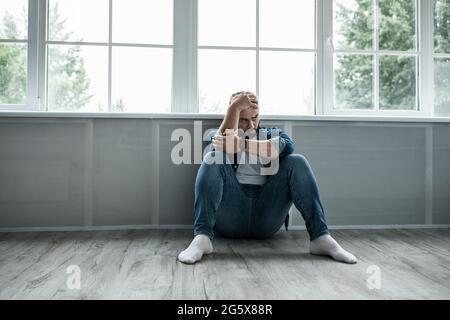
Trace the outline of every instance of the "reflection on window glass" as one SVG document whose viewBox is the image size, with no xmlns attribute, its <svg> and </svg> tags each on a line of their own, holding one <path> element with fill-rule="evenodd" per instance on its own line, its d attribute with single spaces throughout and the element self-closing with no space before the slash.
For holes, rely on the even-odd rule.
<svg viewBox="0 0 450 320">
<path fill-rule="evenodd" d="M 213 50 L 201 49 L 199 52 L 198 72 L 199 82 L 199 105 L 200 113 L 225 113 L 228 107 L 229 99 L 232 93 L 244 90 L 255 92 L 256 82 L 256 67 L 255 69 L 256 60 L 254 51 L 232 50 Z"/>
<path fill-rule="evenodd" d="M 380 109 L 393 110 L 393 109 L 408 110 L 417 110 L 416 99 L 416 57 L 394 56 L 380 56 Z"/>
<path fill-rule="evenodd" d="M 379 39 L 379 49 L 382 50 L 405 51 L 416 50 L 416 0 L 378 0 L 380 10 L 379 25 L 380 32 Z"/>
<path fill-rule="evenodd" d="M 314 49 L 315 45 L 315 0 L 260 0 L 259 3 L 259 30 L 260 34 L 259 38 L 261 47 L 298 48 Z"/>
<path fill-rule="evenodd" d="M 27 40 L 28 24 L 28 0 L 1 0 L 0 5 L 0 39 L 19 40 Z"/>
<path fill-rule="evenodd" d="M 440 116 L 450 116 L 450 58 L 443 58 L 441 59 L 435 59 L 434 69 L 435 71 L 434 95 L 435 115 Z"/>
<path fill-rule="evenodd" d="M 278 114 L 309 115 L 314 114 L 314 69 L 315 57 L 314 53 L 300 52 L 283 52 L 277 51 L 273 52 L 263 51 L 260 54 L 260 94 L 259 98 L 261 111 L 265 114 Z"/>
<path fill-rule="evenodd" d="M 219 46 L 256 46 L 256 0 L 198 0 L 198 41 L 199 45 Z"/>
<path fill-rule="evenodd" d="M 109 0 L 102 0 L 49 0 L 48 18 L 49 40 L 54 41 L 96 42 L 107 42 L 109 29 Z"/>
<path fill-rule="evenodd" d="M 131 43 L 160 44 L 171 45 L 173 36 L 173 0 L 113 0 L 113 23 L 112 30 L 113 42 L 120 43 Z"/>
<path fill-rule="evenodd" d="M 140 113 L 167 113 L 171 111 L 171 86 L 172 64 L 172 50 L 164 48 L 149 48 L 117 47 L 113 49 L 112 74 L 112 111 L 122 111 Z"/>
<path fill-rule="evenodd" d="M 349 55 L 340 54 L 335 56 L 334 66 L 335 70 L 335 109 L 373 109 L 373 55 Z"/>
<path fill-rule="evenodd" d="M 108 111 L 107 102 L 108 67 L 107 58 L 108 56 L 106 47 L 88 46 L 48 45 L 48 110 L 53 111 L 82 111 L 95 112 Z"/>
<path fill-rule="evenodd" d="M 434 4 L 435 8 L 434 13 L 434 42 L 435 52 L 440 53 L 450 53 L 450 0 L 434 0 Z"/>
<path fill-rule="evenodd" d="M 334 0 L 334 20 L 333 24 L 334 34 L 333 36 L 336 48 L 341 49 L 363 49 L 368 50 L 373 49 L 374 24 L 373 15 L 373 4 L 372 0 Z"/>
<path fill-rule="evenodd" d="M 26 104 L 27 88 L 27 45 L 23 44 L 4 43 L 0 43 L 0 104 Z"/>
</svg>

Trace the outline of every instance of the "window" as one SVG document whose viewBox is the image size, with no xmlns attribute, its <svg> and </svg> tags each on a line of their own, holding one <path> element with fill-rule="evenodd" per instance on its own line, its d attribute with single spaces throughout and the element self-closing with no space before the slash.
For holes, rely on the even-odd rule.
<svg viewBox="0 0 450 320">
<path fill-rule="evenodd" d="M 436 0 L 434 4 L 434 71 L 434 98 L 435 114 L 439 116 L 450 116 L 450 0 Z"/>
<path fill-rule="evenodd" d="M 0 99 L 0 105 L 10 105 L 10 107 L 27 104 L 28 52 L 28 0 L 2 0 L 2 4 L 0 7 Z"/>
<path fill-rule="evenodd" d="M 314 114 L 316 48 L 315 43 L 315 0 L 258 0 L 198 0 L 198 76 L 200 97 L 199 106 L 200 113 L 223 113 L 227 110 L 230 94 L 243 89 L 255 92 L 259 97 L 260 104 L 264 106 L 264 114 Z"/>
<path fill-rule="evenodd" d="M 154 0 L 150 1 L 140 0 L 127 1 L 119 0 L 99 0 L 95 1 L 85 0 L 48 0 L 48 39 L 47 43 L 48 61 L 47 106 L 49 111 L 85 111 L 170 112 L 171 95 L 172 49 L 172 2 L 165 0 Z"/>
<path fill-rule="evenodd" d="M 334 83 L 335 101 L 333 107 L 337 109 L 389 110 L 418 110 L 418 54 L 416 22 L 416 0 L 334 0 Z"/>
<path fill-rule="evenodd" d="M 230 94 L 237 91 L 249 90 L 258 94 L 263 114 L 285 115 L 450 116 L 450 0 L 105 0 L 0 0 L 0 110 L 20 110 L 98 112 L 161 113 L 173 112 L 223 114 L 228 107 Z"/>
</svg>

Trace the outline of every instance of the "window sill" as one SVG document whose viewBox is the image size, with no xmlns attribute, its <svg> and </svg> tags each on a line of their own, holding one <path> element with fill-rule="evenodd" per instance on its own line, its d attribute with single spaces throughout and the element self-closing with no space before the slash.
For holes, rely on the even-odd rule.
<svg viewBox="0 0 450 320">
<path fill-rule="evenodd" d="M 113 119 L 117 118 L 132 119 L 191 119 L 218 120 L 223 119 L 223 115 L 219 114 L 205 114 L 183 113 L 121 113 L 108 112 L 100 113 L 94 112 L 90 113 L 82 112 L 48 112 L 26 111 L 0 111 L 0 118 L 12 118 L 16 117 L 31 118 L 109 118 Z M 293 120 L 300 121 L 348 121 L 352 122 L 356 121 L 373 122 L 394 122 L 417 123 L 450 123 L 450 117 L 434 117 L 390 116 L 363 116 L 359 115 L 355 116 L 347 115 L 305 115 L 301 116 L 293 115 L 262 115 L 260 120 L 285 121 L 289 121 Z"/>
</svg>

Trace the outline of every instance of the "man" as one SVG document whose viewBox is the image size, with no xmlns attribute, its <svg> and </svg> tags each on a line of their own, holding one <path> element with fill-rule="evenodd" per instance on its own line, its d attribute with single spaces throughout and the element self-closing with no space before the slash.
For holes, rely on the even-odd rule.
<svg viewBox="0 0 450 320">
<path fill-rule="evenodd" d="M 331 236 L 327 226 L 316 180 L 309 164 L 304 156 L 293 153 L 294 143 L 282 129 L 261 127 L 259 123 L 259 106 L 257 98 L 253 93 L 246 91 L 233 94 L 223 121 L 215 135 L 208 139 L 208 146 L 212 142 L 212 151 L 206 153 L 197 175 L 195 185 L 195 205 L 194 238 L 188 248 L 181 252 L 177 257 L 180 262 L 191 264 L 201 260 L 202 256 L 213 252 L 212 240 L 214 236 L 214 230 L 226 237 L 235 238 L 269 238 L 278 231 L 285 221 L 287 231 L 288 212 L 293 203 L 302 214 L 310 239 L 310 254 L 327 255 L 338 261 L 352 264 L 357 262 L 355 256 L 342 248 Z M 244 139 L 238 134 L 245 132 Z"/>
</svg>

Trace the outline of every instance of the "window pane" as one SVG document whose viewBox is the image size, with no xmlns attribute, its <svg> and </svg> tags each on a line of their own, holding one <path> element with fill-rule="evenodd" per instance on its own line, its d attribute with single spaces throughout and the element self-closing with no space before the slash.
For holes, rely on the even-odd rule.
<svg viewBox="0 0 450 320">
<path fill-rule="evenodd" d="M 306 48 L 313 49 L 315 46 L 315 0 L 259 0 L 260 12 L 260 46 L 265 47 L 300 48 Z"/>
<path fill-rule="evenodd" d="M 107 111 L 107 104 L 108 64 L 107 59 L 108 57 L 107 48 L 103 47 L 90 46 L 48 45 L 48 110 L 55 111 L 98 111 Z"/>
<path fill-rule="evenodd" d="M 435 51 L 439 53 L 450 53 L 450 0 L 435 0 L 435 7 L 434 16 L 435 14 L 434 23 L 434 37 Z"/>
<path fill-rule="evenodd" d="M 172 68 L 172 49 L 158 48 L 138 48 L 116 47 L 113 50 L 112 73 L 112 111 L 121 111 L 141 113 L 167 113 L 171 112 L 171 90 Z"/>
<path fill-rule="evenodd" d="M 435 115 L 440 116 L 450 116 L 450 58 L 446 58 L 444 59 L 435 59 L 435 86 L 434 90 L 435 102 Z"/>
<path fill-rule="evenodd" d="M 1 0 L 0 11 L 0 39 L 24 40 L 27 39 L 28 29 L 28 0 Z"/>
<path fill-rule="evenodd" d="M 380 56 L 380 109 L 389 109 L 416 110 L 416 57 L 388 56 Z"/>
<path fill-rule="evenodd" d="M 54 41 L 99 42 L 108 42 L 109 0 L 76 0 L 50 0 L 49 3 L 48 25 L 49 29 L 49 40 Z"/>
<path fill-rule="evenodd" d="M 27 45 L 23 44 L 0 43 L 0 104 L 26 104 L 27 86 Z"/>
<path fill-rule="evenodd" d="M 379 43 L 380 50 L 391 50 L 402 51 L 415 50 L 416 46 L 416 0 L 379 0 L 380 15 L 379 20 L 380 28 Z"/>
<path fill-rule="evenodd" d="M 120 43 L 134 43 L 157 44 L 162 44 L 171 45 L 173 41 L 173 0 L 115 0 L 113 3 L 113 29 L 112 27 L 113 42 Z"/>
<path fill-rule="evenodd" d="M 262 114 L 314 114 L 314 86 L 315 80 L 314 73 L 315 57 L 314 53 L 286 52 L 274 52 L 260 51 L 260 105 Z"/>
<path fill-rule="evenodd" d="M 345 55 L 336 55 L 334 63 L 335 73 L 335 109 L 373 109 L 373 55 Z"/>
<path fill-rule="evenodd" d="M 374 25 L 373 16 L 373 5 L 372 0 L 334 0 L 334 40 L 336 48 L 343 49 L 373 49 L 373 44 Z"/>
<path fill-rule="evenodd" d="M 255 93 L 256 83 L 255 79 L 256 75 L 256 67 L 255 69 L 256 60 L 254 51 L 216 50 L 208 50 L 199 50 L 199 105 L 200 113 L 225 113 L 229 105 L 229 101 L 231 94 L 238 91 L 247 90 L 251 91 Z"/>
<path fill-rule="evenodd" d="M 198 19 L 199 23 L 198 28 L 199 45 L 234 46 L 256 46 L 256 0 L 198 0 Z"/>
</svg>

